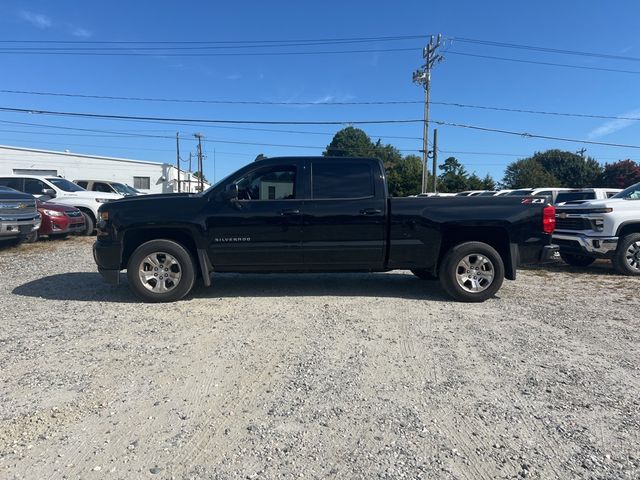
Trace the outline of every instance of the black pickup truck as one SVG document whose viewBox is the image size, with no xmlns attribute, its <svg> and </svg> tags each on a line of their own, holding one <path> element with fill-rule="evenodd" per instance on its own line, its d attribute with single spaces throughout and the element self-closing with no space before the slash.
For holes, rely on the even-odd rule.
<svg viewBox="0 0 640 480">
<path fill-rule="evenodd" d="M 202 193 L 149 195 L 108 202 L 100 207 L 94 255 L 99 271 L 108 282 L 118 283 L 120 270 L 126 269 L 130 286 L 139 297 L 148 302 L 175 301 L 185 296 L 192 288 L 198 275 L 208 287 L 214 272 L 379 272 L 397 269 L 411 270 L 420 279 L 439 279 L 445 291 L 456 300 L 471 302 L 484 301 L 498 291 L 505 277 L 514 280 L 518 264 L 540 262 L 552 257 L 558 248 L 550 244 L 555 222 L 555 210 L 544 197 L 425 197 L 389 198 L 383 165 L 377 158 L 285 157 L 257 161 L 242 168 Z"/>
</svg>

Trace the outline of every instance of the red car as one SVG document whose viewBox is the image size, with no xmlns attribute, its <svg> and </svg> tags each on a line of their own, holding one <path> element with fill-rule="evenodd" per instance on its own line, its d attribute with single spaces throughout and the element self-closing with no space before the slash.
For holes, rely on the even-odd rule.
<svg viewBox="0 0 640 480">
<path fill-rule="evenodd" d="M 29 241 L 36 241 L 39 236 L 43 235 L 64 237 L 70 234 L 81 233 L 85 228 L 85 220 L 80 210 L 74 207 L 50 202 L 45 202 L 37 201 L 37 208 L 42 220 L 41 225 L 38 231 L 33 233 Z"/>
</svg>

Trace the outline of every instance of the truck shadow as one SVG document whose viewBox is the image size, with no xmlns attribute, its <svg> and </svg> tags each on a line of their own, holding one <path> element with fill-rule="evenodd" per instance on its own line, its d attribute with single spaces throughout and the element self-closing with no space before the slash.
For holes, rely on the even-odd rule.
<svg viewBox="0 0 640 480">
<path fill-rule="evenodd" d="M 214 274 L 211 287 L 204 287 L 199 280 L 194 289 L 185 299 L 202 299 L 211 298 L 252 297 L 322 296 L 387 297 L 436 301 L 449 300 L 437 281 L 429 281 L 421 280 L 409 274 L 387 273 L 325 274 L 228 274 Z M 97 272 L 72 272 L 48 276 L 19 285 L 11 292 L 16 295 L 53 300 L 120 303 L 137 303 L 141 301 L 128 288 L 126 276 L 122 273 L 120 286 L 107 285 Z"/>
<path fill-rule="evenodd" d="M 71 272 L 48 276 L 22 284 L 13 289 L 12 293 L 16 295 L 53 300 L 129 303 L 139 302 L 133 293 L 124 285 L 114 286 L 106 284 L 98 272 Z"/>
<path fill-rule="evenodd" d="M 199 298 L 242 297 L 324 296 L 384 297 L 426 300 L 449 300 L 437 281 L 424 281 L 410 274 L 388 273 L 340 273 L 270 274 L 238 274 L 226 273 L 213 275 L 211 288 L 207 288 L 199 284 L 189 297 Z"/>
</svg>

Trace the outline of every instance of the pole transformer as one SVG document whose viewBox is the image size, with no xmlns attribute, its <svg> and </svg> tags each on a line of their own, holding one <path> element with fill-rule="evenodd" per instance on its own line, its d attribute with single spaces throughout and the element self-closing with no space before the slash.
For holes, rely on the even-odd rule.
<svg viewBox="0 0 640 480">
<path fill-rule="evenodd" d="M 427 179 L 429 151 L 428 145 L 429 125 L 430 90 L 431 70 L 436 63 L 442 61 L 444 57 L 436 53 L 438 49 L 443 43 L 441 33 L 437 37 L 431 36 L 429 43 L 423 50 L 424 65 L 413 73 L 413 82 L 419 85 L 423 86 L 425 94 L 424 107 L 423 142 L 423 147 L 422 151 L 423 159 L 422 185 L 421 189 L 422 193 L 427 193 Z M 435 165 L 433 175 L 436 176 Z M 435 191 L 435 181 L 434 183 L 434 193 Z"/>
</svg>

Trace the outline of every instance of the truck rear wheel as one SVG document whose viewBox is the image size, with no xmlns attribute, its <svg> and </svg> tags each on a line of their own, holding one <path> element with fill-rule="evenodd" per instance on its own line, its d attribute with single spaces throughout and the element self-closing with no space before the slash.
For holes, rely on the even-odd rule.
<svg viewBox="0 0 640 480">
<path fill-rule="evenodd" d="M 137 295 L 146 302 L 172 302 L 183 298 L 193 287 L 195 280 L 195 272 L 193 259 L 189 252 L 180 244 L 170 240 L 152 240 L 141 245 L 134 251 L 128 263 L 127 274 L 130 286 Z"/>
<path fill-rule="evenodd" d="M 502 259 L 497 251 L 489 245 L 481 242 L 465 242 L 455 246 L 446 253 L 440 265 L 439 276 L 441 284 L 445 291 L 456 300 L 464 302 L 482 302 L 493 296 L 500 288 L 503 282 L 505 269 Z"/>
<path fill-rule="evenodd" d="M 583 255 L 579 255 L 560 252 L 560 256 L 564 262 L 572 266 L 581 267 L 586 267 L 590 265 L 595 262 L 595 258 Z"/>
<path fill-rule="evenodd" d="M 640 275 L 640 233 L 633 233 L 622 237 L 619 241 L 615 255 L 613 259 L 613 265 L 618 272 L 625 275 Z"/>
</svg>

